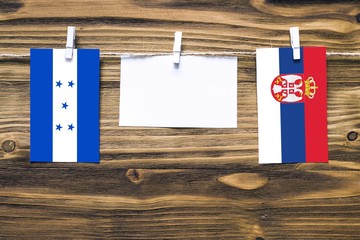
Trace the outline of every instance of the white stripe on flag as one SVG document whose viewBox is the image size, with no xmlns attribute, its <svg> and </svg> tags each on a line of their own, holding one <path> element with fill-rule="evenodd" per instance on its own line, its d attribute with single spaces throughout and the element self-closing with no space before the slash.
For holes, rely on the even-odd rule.
<svg viewBox="0 0 360 240">
<path fill-rule="evenodd" d="M 270 48 L 266 49 L 257 49 L 256 52 L 257 85 L 258 112 L 258 125 L 259 147 L 259 164 L 276 163 L 281 163 L 282 159 L 281 148 L 281 119 L 280 104 L 273 99 L 271 92 L 271 83 L 274 78 L 279 75 L 280 70 L 279 67 L 279 48 Z"/>
<path fill-rule="evenodd" d="M 65 57 L 65 49 L 54 49 L 53 52 L 53 157 L 53 162 L 77 162 L 77 86 L 77 50 L 74 50 L 72 59 L 68 61 Z"/>
</svg>

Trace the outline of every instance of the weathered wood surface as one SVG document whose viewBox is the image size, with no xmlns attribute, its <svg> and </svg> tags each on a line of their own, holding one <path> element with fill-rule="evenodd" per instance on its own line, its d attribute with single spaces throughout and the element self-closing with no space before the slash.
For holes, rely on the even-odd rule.
<svg viewBox="0 0 360 240">
<path fill-rule="evenodd" d="M 257 165 L 257 123 L 255 69 L 255 55 L 240 55 L 238 67 L 238 129 L 147 129 L 118 127 L 118 115 L 120 59 L 112 57 L 102 57 L 101 65 L 101 164 L 29 164 L 29 57 L 0 57 L 0 146 L 0 239 L 88 239 L 92 238 L 123 239 L 360 239 L 360 141 L 356 135 L 360 130 L 360 56 L 328 56 L 328 119 L 330 164 Z M 183 31 L 183 50 L 200 52 L 221 51 L 254 51 L 259 47 L 289 46 L 288 27 L 300 26 L 302 45 L 325 45 L 329 52 L 360 52 L 360 1 L 313 1 L 217 0 L 213 1 L 195 0 L 122 0 L 94 1 L 86 0 L 47 1 L 43 0 L 0 0 L 0 54 L 28 54 L 31 47 L 63 48 L 66 40 L 66 25 L 77 25 L 77 46 L 81 48 L 100 48 L 102 52 L 172 52 L 173 31 Z"/>
</svg>

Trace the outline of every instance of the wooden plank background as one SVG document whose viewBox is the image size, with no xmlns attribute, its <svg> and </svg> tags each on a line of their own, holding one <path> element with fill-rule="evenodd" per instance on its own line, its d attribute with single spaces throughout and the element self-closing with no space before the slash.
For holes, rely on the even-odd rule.
<svg viewBox="0 0 360 240">
<path fill-rule="evenodd" d="M 289 46 L 289 27 L 300 26 L 302 46 L 325 45 L 330 53 L 360 53 L 360 1 L 280 0 L 106 0 L 102 1 L 88 0 L 7 0 L 0 3 L 0 239 L 257 239 L 360 239 L 360 141 L 357 134 L 360 130 L 360 55 L 328 55 L 328 96 L 329 164 L 258 165 L 255 55 L 238 55 L 238 129 L 172 129 L 118 128 L 118 116 L 120 61 L 119 57 L 103 56 L 101 62 L 101 164 L 29 164 L 29 57 L 9 56 L 3 54 L 28 55 L 30 48 L 64 48 L 66 40 L 66 26 L 71 25 L 77 26 L 77 48 L 100 48 L 102 52 L 172 52 L 173 31 L 183 31 L 183 51 L 209 52 L 218 51 L 244 51 L 253 52 L 256 48 Z"/>
</svg>

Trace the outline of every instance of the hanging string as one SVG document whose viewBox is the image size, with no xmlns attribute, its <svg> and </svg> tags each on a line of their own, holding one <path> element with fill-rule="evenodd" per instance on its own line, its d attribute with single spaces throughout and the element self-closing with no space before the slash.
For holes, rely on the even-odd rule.
<svg viewBox="0 0 360 240">
<path fill-rule="evenodd" d="M 197 56 L 229 56 L 248 55 L 255 55 L 256 53 L 255 51 L 251 52 L 250 51 L 232 52 L 191 52 L 185 51 L 180 53 L 183 56 L 190 56 L 188 55 Z M 110 52 L 104 52 L 106 53 L 101 53 L 101 56 L 120 56 L 118 57 L 125 56 L 164 56 L 173 55 L 173 53 L 172 52 L 164 53 L 159 52 L 137 53 L 125 53 L 127 52 L 122 53 Z"/>
<path fill-rule="evenodd" d="M 105 57 L 120 57 L 143 56 L 164 56 L 173 55 L 173 53 L 171 52 L 153 52 L 141 53 L 119 52 L 102 52 L 101 51 L 100 56 Z M 190 55 L 197 56 L 233 56 L 252 55 L 256 55 L 256 51 L 240 51 L 236 52 L 182 52 L 181 55 L 184 56 Z M 360 56 L 360 52 L 330 52 L 328 51 L 326 55 L 329 56 Z M 25 58 L 30 57 L 30 54 L 0 54 L 0 58 Z"/>
</svg>

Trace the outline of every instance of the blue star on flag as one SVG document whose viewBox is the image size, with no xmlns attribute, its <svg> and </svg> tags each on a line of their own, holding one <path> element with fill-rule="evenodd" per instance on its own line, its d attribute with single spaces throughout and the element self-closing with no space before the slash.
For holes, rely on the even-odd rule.
<svg viewBox="0 0 360 240">
<path fill-rule="evenodd" d="M 56 82 L 56 87 L 59 87 L 60 88 L 62 84 L 61 81 L 61 80 L 57 81 Z"/>
<path fill-rule="evenodd" d="M 56 124 L 56 130 L 62 131 L 61 130 L 62 126 L 60 125 L 62 124 L 58 124 L 57 126 Z"/>
<path fill-rule="evenodd" d="M 76 84 L 71 80 L 72 81 L 68 81 L 68 87 L 72 87 L 70 88 L 74 87 L 72 86 Z"/>
<path fill-rule="evenodd" d="M 72 132 L 73 128 L 76 128 L 72 125 L 74 124 L 70 124 L 69 126 L 68 124 L 68 130 L 71 130 Z"/>
<path fill-rule="evenodd" d="M 69 105 L 68 106 L 67 102 L 63 103 L 62 104 L 62 108 L 67 109 L 67 108 Z"/>
</svg>

